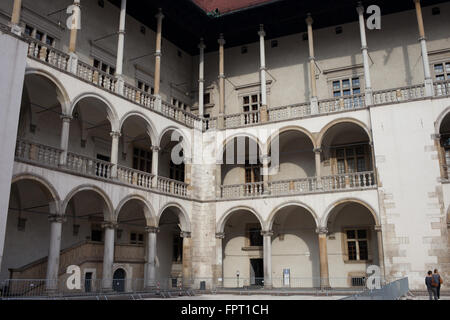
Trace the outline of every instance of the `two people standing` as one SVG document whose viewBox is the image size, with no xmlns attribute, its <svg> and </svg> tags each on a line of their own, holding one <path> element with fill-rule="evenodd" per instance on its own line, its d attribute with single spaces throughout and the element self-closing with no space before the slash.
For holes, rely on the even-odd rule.
<svg viewBox="0 0 450 320">
<path fill-rule="evenodd" d="M 434 269 L 434 275 L 432 271 L 428 271 L 428 273 L 425 279 L 425 284 L 426 284 L 429 295 L 429 300 L 436 300 L 440 299 L 440 291 L 441 285 L 443 282 L 443 280 L 439 273 L 437 269 Z"/>
</svg>

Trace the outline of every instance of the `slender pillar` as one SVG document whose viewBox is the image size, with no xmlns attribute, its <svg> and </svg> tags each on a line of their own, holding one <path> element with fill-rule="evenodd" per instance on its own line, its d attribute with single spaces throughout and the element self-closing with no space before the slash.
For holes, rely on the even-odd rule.
<svg viewBox="0 0 450 320">
<path fill-rule="evenodd" d="M 328 257 L 327 248 L 327 236 L 328 230 L 325 228 L 320 228 L 317 230 L 319 242 L 319 248 L 320 270 L 320 285 L 321 289 L 325 289 L 330 288 L 329 277 Z"/>
<path fill-rule="evenodd" d="M 319 189 L 322 188 L 322 182 L 321 163 L 321 159 L 322 149 L 320 148 L 316 148 L 313 150 L 315 154 L 315 162 L 316 172 L 317 186 Z"/>
<path fill-rule="evenodd" d="M 106 222 L 103 224 L 104 232 L 104 249 L 103 268 L 102 287 L 103 291 L 112 291 L 113 277 L 114 250 L 114 246 L 115 230 L 118 226 L 114 223 L 110 222 Z"/>
<path fill-rule="evenodd" d="M 273 231 L 261 231 L 261 235 L 263 236 L 263 253 L 264 275 L 264 287 L 268 289 L 272 289 L 272 250 L 271 250 Z"/>
<path fill-rule="evenodd" d="M 377 235 L 378 258 L 379 262 L 379 266 L 381 270 L 382 283 L 385 283 L 386 279 L 385 269 L 384 256 L 383 240 L 382 235 L 382 227 L 381 225 L 377 225 L 376 227 L 375 225 L 375 231 Z"/>
<path fill-rule="evenodd" d="M 152 186 L 153 188 L 157 188 L 158 179 L 159 161 L 159 155 L 160 147 L 156 146 L 153 146 L 152 149 L 152 173 L 154 176 L 153 180 L 152 181 Z"/>
<path fill-rule="evenodd" d="M 225 43 L 226 43 L 222 34 L 221 33 L 218 41 L 219 47 L 219 105 L 218 128 L 223 130 L 224 126 L 225 103 L 225 83 L 224 60 L 224 47 Z"/>
<path fill-rule="evenodd" d="M 223 279 L 223 239 L 225 238 L 225 234 L 223 233 L 216 233 L 216 263 L 214 272 L 215 274 L 215 283 L 216 287 L 222 287 L 224 286 Z"/>
<path fill-rule="evenodd" d="M 315 66 L 315 56 L 314 49 L 313 32 L 312 25 L 314 21 L 309 13 L 306 19 L 308 33 L 309 49 L 310 76 L 310 80 L 311 84 L 310 86 L 311 92 L 311 114 L 318 114 L 318 99 L 316 79 Z"/>
<path fill-rule="evenodd" d="M 11 31 L 16 34 L 21 36 L 22 30 L 19 25 L 20 23 L 21 10 L 22 4 L 22 0 L 14 0 L 13 10 L 11 18 Z"/>
<path fill-rule="evenodd" d="M 161 58 L 162 54 L 161 51 L 162 29 L 162 21 L 164 17 L 162 13 L 162 9 L 160 7 L 157 15 L 155 16 L 157 20 L 156 46 L 155 59 L 155 73 L 154 94 L 155 96 L 160 97 L 160 80 Z"/>
<path fill-rule="evenodd" d="M 200 41 L 199 47 L 200 51 L 199 62 L 199 117 L 203 119 L 204 113 L 204 81 L 205 83 L 204 76 L 204 50 L 206 47 L 203 38 L 201 38 Z"/>
<path fill-rule="evenodd" d="M 79 16 L 81 12 L 80 5 L 80 0 L 74 0 L 74 1 L 73 5 L 77 7 L 73 10 L 72 17 L 72 24 L 70 32 L 69 53 L 70 57 L 68 65 L 68 71 L 72 73 L 77 73 L 78 60 L 78 56 L 76 54 L 77 35 L 79 26 L 78 23 L 80 21 L 80 17 Z"/>
<path fill-rule="evenodd" d="M 422 59 L 424 68 L 425 84 L 425 96 L 433 96 L 434 94 L 433 85 L 433 81 L 431 75 L 430 66 L 427 47 L 423 19 L 421 5 L 420 0 L 414 0 L 415 4 L 417 18 L 420 38 L 419 39 L 421 47 L 422 55 Z"/>
<path fill-rule="evenodd" d="M 68 115 L 63 115 L 61 116 L 62 122 L 62 130 L 61 135 L 60 148 L 62 151 L 59 164 L 62 166 L 66 164 L 67 159 L 68 147 L 69 140 L 70 124 L 72 117 Z"/>
<path fill-rule="evenodd" d="M 183 287 L 188 288 L 190 288 L 192 284 L 192 278 L 191 280 L 192 275 L 191 268 L 192 264 L 191 249 L 191 233 L 182 231 L 181 236 L 183 239 L 182 261 L 183 267 L 182 266 L 183 272 L 182 270 L 183 278 Z"/>
<path fill-rule="evenodd" d="M 260 26 L 260 30 L 258 34 L 260 38 L 260 70 L 261 92 L 261 101 L 260 116 L 260 120 L 264 123 L 268 121 L 267 106 L 267 90 L 266 75 L 265 42 L 265 38 L 266 34 L 262 23 Z"/>
<path fill-rule="evenodd" d="M 117 168 L 118 162 L 119 139 L 122 133 L 118 132 L 111 132 L 112 141 L 111 154 L 111 161 L 112 165 L 111 172 L 111 177 L 113 178 L 117 178 L 117 174 L 118 170 Z"/>
<path fill-rule="evenodd" d="M 367 42 L 365 26 L 364 12 L 364 8 L 360 2 L 357 8 L 359 19 L 360 32 L 361 42 L 361 48 L 362 52 L 364 69 L 365 87 L 365 97 L 366 105 L 371 106 L 373 103 L 373 91 L 371 81 L 369 59 Z"/>
<path fill-rule="evenodd" d="M 262 171 L 264 187 L 263 185 L 264 190 L 263 194 L 270 194 L 269 185 L 269 167 L 270 157 L 267 155 L 263 155 L 261 161 L 262 159 L 263 169 Z"/>
<path fill-rule="evenodd" d="M 51 291 L 55 291 L 58 289 L 59 269 L 59 264 L 61 241 L 62 225 L 65 220 L 63 216 L 58 214 L 54 214 L 49 216 L 50 226 L 50 241 L 48 257 L 46 276 L 46 290 Z"/>
<path fill-rule="evenodd" d="M 156 286 L 156 254 L 157 234 L 159 231 L 159 229 L 155 227 L 147 227 L 146 230 L 148 236 L 147 239 L 147 248 L 146 246 L 147 251 L 146 274 L 146 287 L 151 288 Z"/>
<path fill-rule="evenodd" d="M 122 0 L 121 3 L 120 20 L 119 24 L 118 41 L 117 57 L 116 68 L 116 76 L 118 80 L 117 93 L 123 94 L 124 85 L 123 72 L 123 62 L 124 50 L 125 32 L 126 14 L 127 0 Z"/>
</svg>

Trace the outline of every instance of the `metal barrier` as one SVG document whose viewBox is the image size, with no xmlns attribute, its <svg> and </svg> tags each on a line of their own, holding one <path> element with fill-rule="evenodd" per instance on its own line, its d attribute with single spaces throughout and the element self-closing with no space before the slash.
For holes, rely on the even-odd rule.
<svg viewBox="0 0 450 320">
<path fill-rule="evenodd" d="M 408 278 L 404 278 L 399 280 L 392 282 L 384 286 L 380 289 L 371 290 L 367 290 L 362 293 L 347 297 L 341 300 L 398 300 L 402 297 L 406 296 L 409 291 L 409 283 Z"/>
</svg>

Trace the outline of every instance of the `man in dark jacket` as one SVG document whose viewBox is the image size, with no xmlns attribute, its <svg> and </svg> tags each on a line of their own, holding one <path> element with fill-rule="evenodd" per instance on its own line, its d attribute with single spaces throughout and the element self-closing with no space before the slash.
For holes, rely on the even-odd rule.
<svg viewBox="0 0 450 320">
<path fill-rule="evenodd" d="M 436 268 L 434 271 L 433 278 L 434 282 L 438 284 L 438 286 L 436 288 L 437 298 L 440 299 L 440 293 L 441 283 L 443 282 L 441 277 Z"/>
<path fill-rule="evenodd" d="M 436 287 L 435 287 L 432 285 L 434 282 L 432 271 L 428 271 L 428 274 L 425 279 L 425 284 L 426 284 L 429 295 L 429 300 L 433 300 L 433 298 L 434 296 L 434 300 L 438 300 L 437 296 L 437 292 Z"/>
</svg>

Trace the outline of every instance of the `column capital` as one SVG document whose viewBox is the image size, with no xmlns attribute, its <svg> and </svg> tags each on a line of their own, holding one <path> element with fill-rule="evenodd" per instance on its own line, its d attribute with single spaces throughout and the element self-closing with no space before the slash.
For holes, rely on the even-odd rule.
<svg viewBox="0 0 450 320">
<path fill-rule="evenodd" d="M 319 227 L 316 229 L 316 233 L 320 235 L 327 235 L 328 233 L 328 228 L 324 227 Z"/>
<path fill-rule="evenodd" d="M 261 235 L 264 237 L 272 237 L 274 234 L 275 233 L 271 230 L 263 230 L 262 232 L 261 230 Z"/>
<path fill-rule="evenodd" d="M 307 15 L 307 19 L 306 17 L 305 22 L 306 22 L 308 26 L 312 26 L 312 25 L 314 21 L 311 15 L 311 13 L 308 13 Z"/>
<path fill-rule="evenodd" d="M 206 45 L 204 43 L 204 39 L 202 38 L 200 38 L 200 42 L 198 46 L 198 47 L 200 50 L 204 50 L 206 47 Z"/>
<path fill-rule="evenodd" d="M 225 237 L 225 233 L 221 232 L 223 233 L 216 233 L 215 237 L 217 238 L 215 239 L 224 239 Z"/>
<path fill-rule="evenodd" d="M 375 225 L 374 230 L 377 232 L 381 232 L 382 230 L 382 226 L 380 225 Z"/>
<path fill-rule="evenodd" d="M 155 18 L 157 18 L 158 20 L 162 19 L 161 20 L 165 17 L 163 13 L 162 12 L 162 8 L 160 8 L 159 7 L 158 12 L 155 16 Z"/>
<path fill-rule="evenodd" d="M 148 233 L 159 233 L 160 229 L 157 227 L 151 226 L 149 226 L 145 228 L 145 231 Z"/>
<path fill-rule="evenodd" d="M 111 137 L 114 138 L 120 138 L 122 134 L 120 133 L 122 132 L 112 131 L 110 134 Z"/>
<path fill-rule="evenodd" d="M 64 215 L 56 214 L 52 214 L 48 216 L 48 218 L 49 222 L 54 223 L 62 223 L 66 222 L 67 219 L 66 218 Z"/>
<path fill-rule="evenodd" d="M 152 146 L 151 149 L 153 152 L 157 152 L 161 151 L 161 147 L 157 146 Z"/>
<path fill-rule="evenodd" d="M 364 7 L 361 1 L 357 3 L 359 4 L 357 5 L 356 10 L 359 15 L 363 15 L 364 13 Z"/>
<path fill-rule="evenodd" d="M 105 229 L 116 229 L 118 228 L 118 224 L 116 222 L 112 222 L 106 221 L 102 223 L 102 228 Z"/>
<path fill-rule="evenodd" d="M 264 30 L 264 25 L 262 24 L 260 24 L 260 29 L 258 33 L 259 36 L 261 37 L 265 37 L 266 35 L 265 31 Z"/>
<path fill-rule="evenodd" d="M 73 117 L 71 115 L 67 115 L 63 114 L 60 116 L 61 120 L 63 120 L 65 122 L 71 122 L 69 121 L 73 120 Z"/>
<path fill-rule="evenodd" d="M 315 153 L 322 153 L 323 151 L 323 149 L 319 147 L 320 148 L 314 148 L 313 151 Z"/>
<path fill-rule="evenodd" d="M 180 236 L 182 238 L 191 238 L 191 232 L 181 231 Z"/>
<path fill-rule="evenodd" d="M 227 43 L 226 42 L 224 38 L 223 33 L 221 33 L 218 40 L 218 44 L 221 46 L 223 46 Z"/>
</svg>

